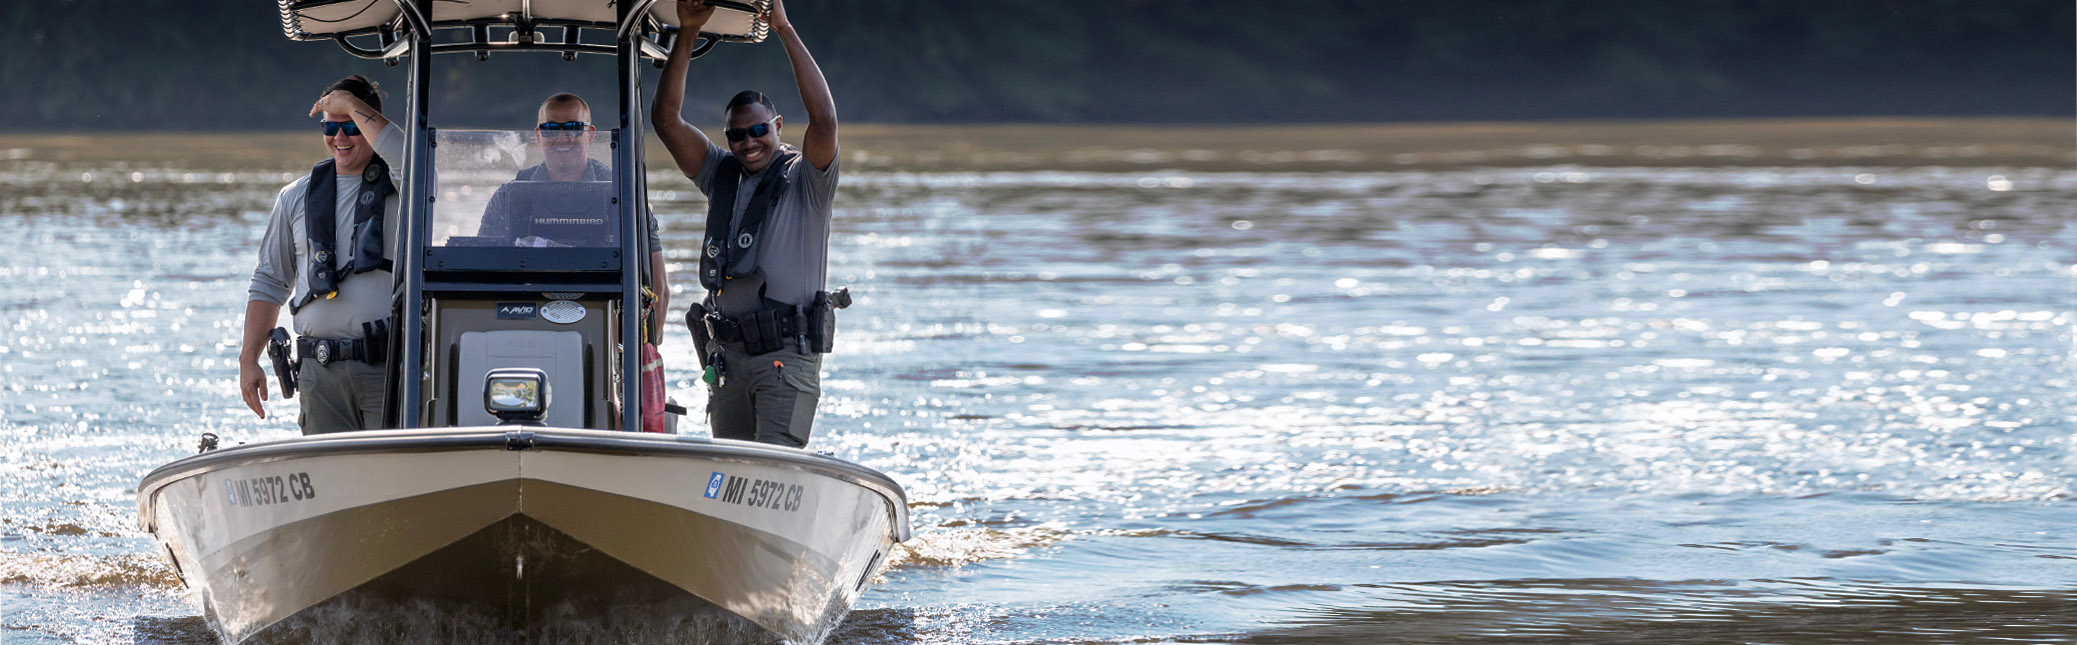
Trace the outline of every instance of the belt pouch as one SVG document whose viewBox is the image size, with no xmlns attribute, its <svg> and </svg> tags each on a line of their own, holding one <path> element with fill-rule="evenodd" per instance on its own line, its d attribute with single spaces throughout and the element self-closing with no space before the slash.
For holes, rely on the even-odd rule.
<svg viewBox="0 0 2077 645">
<path fill-rule="evenodd" d="M 761 339 L 755 344 L 757 354 L 772 351 L 782 346 L 786 340 L 785 335 L 780 328 L 778 310 L 763 310 L 756 313 L 756 326 Z"/>
<path fill-rule="evenodd" d="M 390 324 L 388 319 L 382 319 L 368 322 L 362 324 L 364 336 L 360 344 L 363 361 L 373 364 L 380 364 L 386 362 L 388 351 L 388 339 Z"/>
<path fill-rule="evenodd" d="M 763 352 L 760 348 L 764 340 L 761 327 L 757 323 L 757 317 L 755 313 L 741 317 L 735 320 L 743 344 L 746 352 L 754 354 Z"/>
</svg>

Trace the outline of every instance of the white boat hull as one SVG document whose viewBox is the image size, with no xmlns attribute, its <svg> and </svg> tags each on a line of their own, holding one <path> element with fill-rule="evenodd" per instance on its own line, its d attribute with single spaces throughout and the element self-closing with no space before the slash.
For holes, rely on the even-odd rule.
<svg viewBox="0 0 2077 645">
<path fill-rule="evenodd" d="M 905 498 L 899 486 L 874 470 L 804 451 L 741 442 L 584 430 L 507 428 L 372 432 L 310 437 L 218 450 L 170 464 L 147 477 L 139 491 L 141 523 L 163 543 L 182 577 L 203 599 L 206 615 L 227 641 L 472 642 L 820 641 L 841 620 L 894 543 L 908 538 Z"/>
</svg>

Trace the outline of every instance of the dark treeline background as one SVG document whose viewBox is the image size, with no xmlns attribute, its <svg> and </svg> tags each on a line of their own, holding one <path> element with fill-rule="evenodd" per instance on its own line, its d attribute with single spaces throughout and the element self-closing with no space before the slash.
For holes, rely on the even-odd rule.
<svg viewBox="0 0 2077 645">
<path fill-rule="evenodd" d="M 788 9 L 828 76 L 847 122 L 1300 122 L 1900 115 L 2072 115 L 2077 105 L 2077 21 L 2071 0 L 1300 0 L 1291 2 L 1222 0 L 790 0 Z M 300 126 L 317 89 L 348 72 L 366 73 L 387 84 L 397 111 L 402 103 L 405 69 L 352 58 L 331 44 L 285 40 L 272 2 L 167 0 L 25 0 L 1 3 L 0 127 L 9 130 L 253 129 Z M 464 55 L 438 58 L 435 107 L 489 123 L 530 124 L 534 102 L 551 90 L 576 90 L 612 105 L 605 59 L 567 63 L 544 54 L 507 54 L 481 64 Z M 782 48 L 772 41 L 758 45 L 725 44 L 695 65 L 688 111 L 695 123 L 715 122 L 726 95 L 748 86 L 767 90 L 789 112 L 798 104 Z"/>
</svg>

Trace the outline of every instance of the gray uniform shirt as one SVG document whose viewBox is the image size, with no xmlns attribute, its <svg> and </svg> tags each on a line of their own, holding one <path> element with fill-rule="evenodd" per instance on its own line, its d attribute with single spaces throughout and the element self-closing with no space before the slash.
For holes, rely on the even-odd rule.
<svg viewBox="0 0 2077 645">
<path fill-rule="evenodd" d="M 259 249 L 257 263 L 249 289 L 249 300 L 285 304 L 310 292 L 305 269 L 310 253 L 304 214 L 304 198 L 309 177 L 307 173 L 280 190 Z M 392 277 L 389 271 L 376 270 L 343 277 L 340 281 L 336 298 L 315 300 L 295 311 L 293 327 L 298 335 L 329 339 L 349 339 L 362 337 L 361 323 L 387 318 L 391 309 Z M 335 267 L 343 267 L 352 260 L 352 214 L 363 184 L 359 174 L 337 177 L 335 215 L 338 258 Z M 402 135 L 393 127 L 385 127 L 371 143 L 377 154 L 390 163 L 391 181 L 402 187 Z M 384 233 L 385 253 L 394 261 L 400 233 L 400 194 L 392 193 L 385 202 Z"/>
<path fill-rule="evenodd" d="M 791 167 L 788 190 L 772 205 L 760 236 L 758 264 L 765 278 L 761 281 L 754 277 L 738 278 L 715 296 L 716 304 L 724 314 L 737 315 L 764 308 L 759 295 L 761 288 L 765 298 L 796 305 L 810 305 L 815 292 L 827 289 L 827 258 L 834 197 L 838 182 L 839 161 L 834 159 L 826 170 L 818 170 L 804 157 Z M 711 197 L 720 162 L 732 152 L 711 143 L 706 160 L 694 180 L 701 191 Z M 747 173 L 739 180 L 733 212 L 734 222 L 740 222 L 758 184 L 758 178 Z"/>
</svg>

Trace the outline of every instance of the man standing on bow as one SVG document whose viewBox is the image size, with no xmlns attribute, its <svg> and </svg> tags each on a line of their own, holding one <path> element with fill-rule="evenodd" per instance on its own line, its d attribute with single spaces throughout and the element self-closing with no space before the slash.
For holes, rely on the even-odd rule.
<svg viewBox="0 0 2077 645">
<path fill-rule="evenodd" d="M 747 90 L 735 95 L 725 106 L 727 150 L 718 146 L 681 116 L 691 48 L 714 9 L 699 0 L 676 0 L 681 29 L 664 68 L 652 109 L 653 127 L 679 167 L 710 199 L 698 277 L 709 295 L 687 313 L 700 354 L 713 379 L 708 410 L 714 436 L 800 447 L 807 444 L 818 399 L 822 355 L 832 348 L 835 309 L 849 304 L 847 292 L 826 292 L 828 243 L 838 174 L 837 116 L 828 85 L 778 0 L 774 0 L 765 19 L 786 50 L 808 119 L 799 149 L 779 142 L 785 121 L 765 94 Z"/>
<path fill-rule="evenodd" d="M 263 419 L 268 387 L 258 361 L 285 301 L 292 308 L 298 358 L 279 378 L 293 382 L 302 395 L 300 426 L 305 435 L 380 428 L 383 423 L 387 323 L 392 305 L 391 263 L 398 234 L 399 195 L 396 186 L 401 169 L 388 166 L 352 114 L 326 112 L 319 120 L 330 157 L 278 192 L 250 285 L 239 360 L 239 389 L 246 404 Z M 375 82 L 354 74 L 327 87 L 312 115 L 324 112 L 318 107 L 341 96 L 352 97 L 369 118 L 379 120 L 381 97 Z"/>
</svg>

